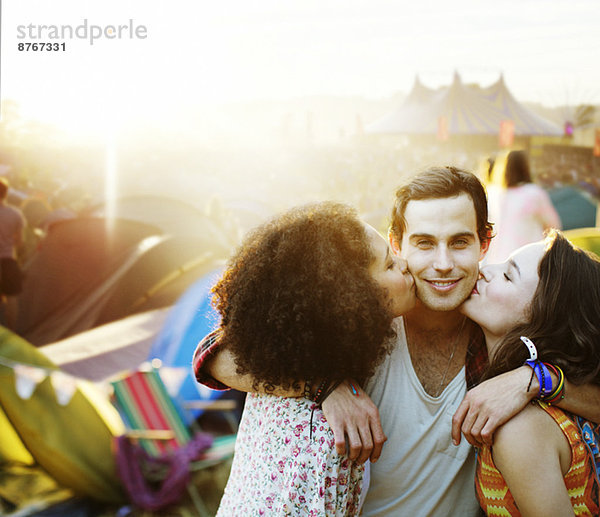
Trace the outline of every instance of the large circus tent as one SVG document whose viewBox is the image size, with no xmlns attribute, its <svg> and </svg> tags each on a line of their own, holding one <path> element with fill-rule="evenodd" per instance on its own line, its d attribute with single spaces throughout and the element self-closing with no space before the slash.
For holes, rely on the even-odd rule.
<svg viewBox="0 0 600 517">
<path fill-rule="evenodd" d="M 502 74 L 496 82 L 488 87 L 464 83 L 456 71 L 453 80 L 449 86 L 433 89 L 424 85 L 417 76 L 411 91 L 402 104 L 396 109 L 366 127 L 366 132 L 372 134 L 394 134 L 439 136 L 441 132 L 450 135 L 482 135 L 497 136 L 502 125 L 509 121 L 512 126 L 515 136 L 561 136 L 564 130 L 553 122 L 545 119 L 517 101 L 506 85 Z"/>
</svg>

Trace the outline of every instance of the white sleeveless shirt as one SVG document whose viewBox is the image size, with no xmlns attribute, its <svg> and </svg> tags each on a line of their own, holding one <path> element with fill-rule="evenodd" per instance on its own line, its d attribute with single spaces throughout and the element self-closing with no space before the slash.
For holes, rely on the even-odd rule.
<svg viewBox="0 0 600 517">
<path fill-rule="evenodd" d="M 393 352 L 379 368 L 367 387 L 367 392 L 379 409 L 384 432 L 388 438 L 379 460 L 370 466 L 370 486 L 363 508 L 363 516 L 455 516 L 466 517 L 478 515 L 479 509 L 474 487 L 476 466 L 474 450 L 463 437 L 459 446 L 454 446 L 451 439 L 451 420 L 466 392 L 465 370 L 464 366 L 439 397 L 433 397 L 424 390 L 412 366 L 402 318 L 396 318 L 397 343 Z"/>
</svg>

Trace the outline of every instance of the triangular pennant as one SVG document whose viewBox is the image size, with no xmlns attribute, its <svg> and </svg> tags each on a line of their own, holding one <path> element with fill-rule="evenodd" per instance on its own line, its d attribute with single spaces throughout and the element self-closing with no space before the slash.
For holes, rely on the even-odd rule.
<svg viewBox="0 0 600 517">
<path fill-rule="evenodd" d="M 190 369 L 183 367 L 170 367 L 162 366 L 158 371 L 163 382 L 168 392 L 171 397 L 176 397 Z"/>
<path fill-rule="evenodd" d="M 51 382 L 54 389 L 58 404 L 65 407 L 70 401 L 74 394 L 77 388 L 77 382 L 75 378 L 61 371 L 57 370 L 52 372 L 50 376 Z"/>
<path fill-rule="evenodd" d="M 202 400 L 212 400 L 218 397 L 222 392 L 212 389 L 197 382 L 194 384 L 197 391 L 199 395 Z"/>
<path fill-rule="evenodd" d="M 15 373 L 15 388 L 17 393 L 22 399 L 26 400 L 30 398 L 38 384 L 39 384 L 46 378 L 47 374 L 46 370 L 39 368 L 22 364 L 15 364 L 13 369 Z"/>
</svg>

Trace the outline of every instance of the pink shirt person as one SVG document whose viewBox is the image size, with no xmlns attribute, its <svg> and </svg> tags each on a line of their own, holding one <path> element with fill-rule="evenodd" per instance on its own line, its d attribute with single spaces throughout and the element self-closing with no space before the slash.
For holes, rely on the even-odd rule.
<svg viewBox="0 0 600 517">
<path fill-rule="evenodd" d="M 531 181 L 527 157 L 524 151 L 513 151 L 508 154 L 504 179 L 506 189 L 489 189 L 489 197 L 490 219 L 494 224 L 494 236 L 486 259 L 488 263 L 504 262 L 512 252 L 523 245 L 542 240 L 545 231 L 551 228 L 562 228 L 560 218 L 553 205 L 547 192 Z"/>
</svg>

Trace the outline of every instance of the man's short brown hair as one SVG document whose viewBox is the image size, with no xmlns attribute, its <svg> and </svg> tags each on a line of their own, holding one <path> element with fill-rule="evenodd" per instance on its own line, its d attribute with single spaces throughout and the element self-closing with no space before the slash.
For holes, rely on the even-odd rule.
<svg viewBox="0 0 600 517">
<path fill-rule="evenodd" d="M 473 173 L 451 166 L 444 167 L 432 167 L 414 176 L 411 180 L 396 191 L 396 199 L 392 210 L 390 231 L 393 237 L 400 243 L 406 227 L 405 213 L 408 202 L 412 200 L 438 199 L 452 197 L 465 193 L 472 199 L 476 215 L 478 236 L 481 244 L 491 239 L 492 225 L 488 220 L 488 209 L 486 192 L 480 180 Z"/>
</svg>

